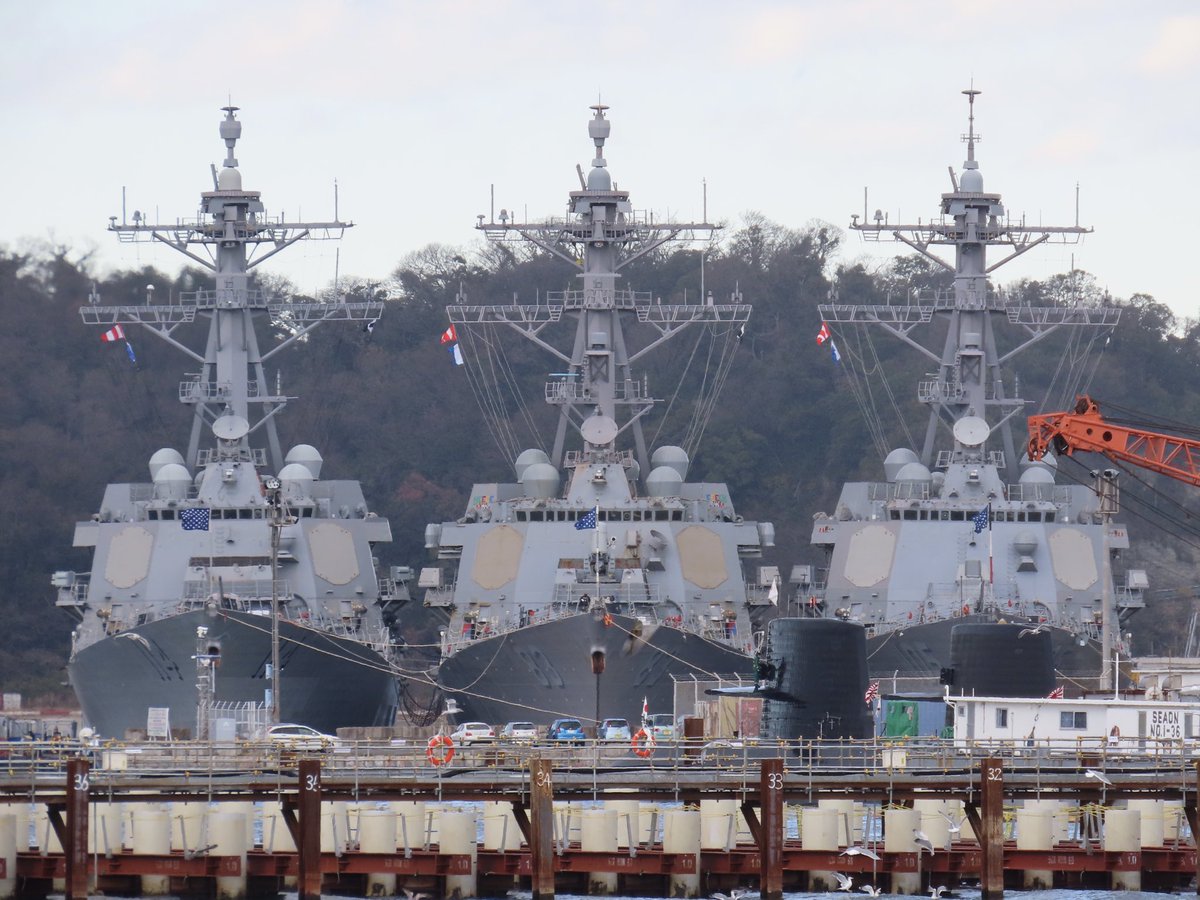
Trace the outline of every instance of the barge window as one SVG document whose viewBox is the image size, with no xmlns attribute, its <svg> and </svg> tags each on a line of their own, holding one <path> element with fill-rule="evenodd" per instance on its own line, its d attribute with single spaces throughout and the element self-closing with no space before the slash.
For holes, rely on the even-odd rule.
<svg viewBox="0 0 1200 900">
<path fill-rule="evenodd" d="M 1064 729 L 1073 730 L 1085 730 L 1087 727 L 1087 715 L 1086 711 L 1064 711 L 1060 713 L 1060 727 Z"/>
<path fill-rule="evenodd" d="M 996 708 L 996 728 L 1008 728 L 1008 710 L 1005 708 Z"/>
</svg>

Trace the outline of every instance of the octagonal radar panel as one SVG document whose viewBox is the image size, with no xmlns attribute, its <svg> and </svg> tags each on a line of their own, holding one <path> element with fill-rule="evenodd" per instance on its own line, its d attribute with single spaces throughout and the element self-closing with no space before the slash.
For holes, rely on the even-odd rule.
<svg viewBox="0 0 1200 900">
<path fill-rule="evenodd" d="M 618 434 L 619 428 L 616 422 L 608 416 L 596 414 L 583 421 L 580 427 L 580 431 L 583 438 L 589 445 L 602 446 L 610 444 Z"/>
<path fill-rule="evenodd" d="M 974 447 L 982 445 L 987 439 L 991 431 L 990 427 L 984 419 L 974 416 L 965 416 L 957 421 L 953 427 L 953 435 L 958 442 L 966 447 Z"/>
<path fill-rule="evenodd" d="M 239 440 L 249 432 L 249 424 L 245 418 L 232 414 L 226 414 L 215 420 L 212 425 L 212 432 L 219 440 L 228 441 Z"/>
</svg>

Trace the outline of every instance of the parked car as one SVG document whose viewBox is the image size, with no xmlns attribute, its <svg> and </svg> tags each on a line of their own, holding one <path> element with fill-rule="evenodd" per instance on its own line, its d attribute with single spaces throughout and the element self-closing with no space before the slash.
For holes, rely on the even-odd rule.
<svg viewBox="0 0 1200 900">
<path fill-rule="evenodd" d="M 629 724 L 625 718 L 609 718 L 603 720 L 598 730 L 598 739 L 606 741 L 630 741 L 632 734 Z"/>
<path fill-rule="evenodd" d="M 665 713 L 663 714 L 652 714 L 647 717 L 647 731 L 656 742 L 675 740 L 676 736 L 675 722 L 672 714 Z"/>
<path fill-rule="evenodd" d="M 508 722 L 502 729 L 500 733 L 500 739 L 517 742 L 531 742 L 537 739 L 537 730 L 535 724 L 528 722 Z"/>
<path fill-rule="evenodd" d="M 286 723 L 273 725 L 268 728 L 266 734 L 266 739 L 288 750 L 327 750 L 339 745 L 341 741 L 335 736 L 323 733 L 307 725 Z"/>
<path fill-rule="evenodd" d="M 458 726 L 449 736 L 456 745 L 463 746 L 480 741 L 490 741 L 495 739 L 495 731 L 493 727 L 485 723 L 479 722 L 467 722 Z"/>
<path fill-rule="evenodd" d="M 581 722 L 577 719 L 569 718 L 561 718 L 555 720 L 551 725 L 548 732 L 548 738 L 553 741 L 562 741 L 583 742 L 586 738 Z"/>
</svg>

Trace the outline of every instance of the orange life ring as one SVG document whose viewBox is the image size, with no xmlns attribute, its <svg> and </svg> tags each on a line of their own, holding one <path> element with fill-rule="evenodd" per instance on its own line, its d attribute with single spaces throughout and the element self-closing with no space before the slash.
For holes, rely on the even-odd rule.
<svg viewBox="0 0 1200 900">
<path fill-rule="evenodd" d="M 453 759 L 455 751 L 454 744 L 451 738 L 445 735 L 436 735 L 429 740 L 426 753 L 428 761 L 436 768 L 449 763 Z"/>
<path fill-rule="evenodd" d="M 633 753 L 642 758 L 646 758 L 650 757 L 654 749 L 655 742 L 652 736 L 644 728 L 638 730 L 632 737 L 631 748 Z"/>
</svg>

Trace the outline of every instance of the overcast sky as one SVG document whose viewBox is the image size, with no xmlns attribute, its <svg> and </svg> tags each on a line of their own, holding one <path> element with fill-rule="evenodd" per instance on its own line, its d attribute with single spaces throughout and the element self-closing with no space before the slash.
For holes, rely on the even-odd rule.
<svg viewBox="0 0 1200 900">
<path fill-rule="evenodd" d="M 0 221 L 0 244 L 14 251 L 48 239 L 93 254 L 102 269 L 150 264 L 174 272 L 180 259 L 168 249 L 121 245 L 104 230 L 127 187 L 128 206 L 167 221 L 196 214 L 199 192 L 212 188 L 208 165 L 223 159 L 218 110 L 231 95 L 245 128 L 237 151 L 246 188 L 261 190 L 269 212 L 322 220 L 332 215 L 335 178 L 342 217 L 357 223 L 340 246 L 341 274 L 383 280 L 406 254 L 434 242 L 470 248 L 494 182 L 497 205 L 534 217 L 562 213 L 577 163 L 589 166 L 588 107 L 599 94 L 610 107 L 609 169 L 637 207 L 682 219 L 699 218 L 706 179 L 709 218 L 734 223 L 749 209 L 794 228 L 818 218 L 844 227 L 863 206 L 863 188 L 892 221 L 930 217 L 965 155 L 966 103 L 960 91 L 974 82 L 984 188 L 1001 193 L 1010 213 L 1048 224 L 1072 224 L 1078 182 L 1081 222 L 1096 228 L 1078 247 L 1039 248 L 997 274 L 1001 281 L 1066 271 L 1074 260 L 1118 296 L 1147 291 L 1182 316 L 1196 316 L 1199 302 L 1192 230 L 1200 152 L 1200 4 L 1189 0 L 1131 3 L 1126 0 L 811 2 L 393 2 L 56 2 L 0 4 L 6 185 Z M 314 291 L 334 278 L 334 245 L 310 243 L 281 254 L 263 267 Z M 875 251 L 850 234 L 843 245 L 844 261 Z"/>
</svg>

